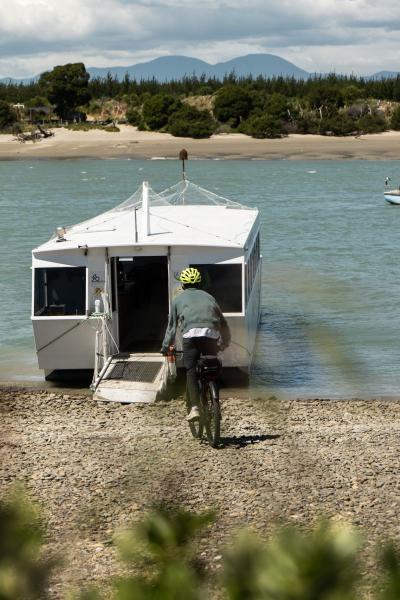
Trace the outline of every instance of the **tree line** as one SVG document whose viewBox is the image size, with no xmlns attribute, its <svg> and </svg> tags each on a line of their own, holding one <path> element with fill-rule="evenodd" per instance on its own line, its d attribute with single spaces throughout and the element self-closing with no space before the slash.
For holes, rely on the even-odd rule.
<svg viewBox="0 0 400 600">
<path fill-rule="evenodd" d="M 9 128 L 19 117 L 13 106 L 22 103 L 25 107 L 50 106 L 62 120 L 85 120 L 86 114 L 96 112 L 105 101 L 118 102 L 124 106 L 124 120 L 144 130 L 167 131 L 177 136 L 208 137 L 216 132 L 241 132 L 257 138 L 280 137 L 293 133 L 332 135 L 347 135 L 382 132 L 386 129 L 400 129 L 400 76 L 383 79 L 369 79 L 332 74 L 300 80 L 290 77 L 237 77 L 233 72 L 221 80 L 203 75 L 162 82 L 152 79 L 136 81 L 127 75 L 121 80 L 109 74 L 105 77 L 90 78 L 82 62 L 55 67 L 52 71 L 42 74 L 38 80 L 26 84 L 11 82 L 0 83 L 0 129 Z M 209 98 L 208 106 L 204 107 L 196 103 L 196 98 Z"/>
</svg>

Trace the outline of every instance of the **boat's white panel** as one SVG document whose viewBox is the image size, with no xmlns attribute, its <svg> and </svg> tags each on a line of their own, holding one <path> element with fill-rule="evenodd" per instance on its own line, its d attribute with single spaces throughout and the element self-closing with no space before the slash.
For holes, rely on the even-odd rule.
<svg viewBox="0 0 400 600">
<path fill-rule="evenodd" d="M 168 366 L 166 360 L 158 354 L 150 353 L 134 353 L 125 358 L 117 356 L 112 359 L 102 379 L 95 389 L 94 395 L 94 399 L 105 401 L 127 403 L 150 403 L 154 402 L 159 394 L 164 391 L 167 384 Z M 144 381 L 109 378 L 117 366 L 122 366 L 122 372 L 127 363 L 134 363 L 136 366 L 141 364 L 148 365 L 153 363 L 156 370 L 159 365 L 158 371 L 152 381 Z M 142 379 L 139 375 L 138 379 Z"/>
<path fill-rule="evenodd" d="M 95 326 L 90 319 L 58 318 L 33 318 L 33 325 L 34 334 L 38 358 L 39 368 L 51 371 L 57 369 L 93 369 L 94 365 Z"/>
<path fill-rule="evenodd" d="M 260 304 L 261 282 L 261 260 L 260 260 L 257 273 L 254 282 L 253 288 L 249 297 L 246 309 L 247 337 L 247 344 L 250 356 L 250 365 L 252 360 L 260 318 Z"/>
<path fill-rule="evenodd" d="M 75 250 L 67 250 L 64 252 L 54 251 L 50 252 L 46 251 L 34 252 L 32 254 L 32 264 L 34 268 L 71 267 L 86 267 L 88 263 L 88 257 L 85 255 L 83 250 Z M 102 248 L 102 253 L 104 257 L 104 252 Z"/>
<path fill-rule="evenodd" d="M 249 348 L 246 321 L 244 317 L 228 317 L 227 320 L 231 334 L 231 342 L 228 348 L 224 350 L 220 357 L 222 361 L 223 367 L 237 367 L 248 368 L 251 363 L 252 348 Z"/>
</svg>

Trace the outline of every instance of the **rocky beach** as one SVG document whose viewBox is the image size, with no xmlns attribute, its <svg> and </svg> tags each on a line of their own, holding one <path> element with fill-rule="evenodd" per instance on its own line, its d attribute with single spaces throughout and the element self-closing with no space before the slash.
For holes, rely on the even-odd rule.
<svg viewBox="0 0 400 600">
<path fill-rule="evenodd" d="M 142 518 L 146 510 L 155 505 L 164 504 L 199 512 L 212 508 L 216 510 L 216 523 L 199 541 L 199 551 L 211 571 L 218 568 L 221 552 L 234 532 L 248 526 L 262 536 L 268 536 L 277 523 L 290 523 L 309 528 L 322 516 L 353 523 L 365 539 L 364 554 L 366 567 L 374 560 L 377 544 L 389 535 L 399 542 L 400 534 L 398 521 L 399 503 L 398 448 L 400 428 L 400 400 L 280 400 L 273 398 L 232 397 L 227 389 L 223 395 L 222 448 L 215 450 L 190 437 L 180 397 L 150 405 L 129 405 L 98 403 L 84 392 L 2 387 L 0 393 L 1 431 L 0 487 L 2 494 L 19 482 L 39 505 L 47 525 L 47 550 L 62 557 L 63 561 L 50 592 L 51 598 L 65 597 L 66 590 L 100 582 L 121 570 L 112 540 L 119 529 Z"/>
</svg>

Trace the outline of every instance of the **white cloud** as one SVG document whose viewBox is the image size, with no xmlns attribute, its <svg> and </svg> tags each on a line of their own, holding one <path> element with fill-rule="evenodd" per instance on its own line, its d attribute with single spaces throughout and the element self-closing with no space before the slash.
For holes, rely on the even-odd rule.
<svg viewBox="0 0 400 600">
<path fill-rule="evenodd" d="M 0 76 L 30 76 L 66 62 L 84 61 L 87 66 L 111 66 L 132 64 L 167 54 L 182 54 L 198 57 L 213 63 L 247 53 L 264 52 L 275 53 L 310 71 L 326 71 L 370 73 L 379 69 L 398 69 L 399 55 L 397 38 L 400 27 L 400 4 L 394 0 L 302 0 L 247 0 L 245 4 L 240 0 L 191 0 L 65 0 L 14 0 L 10 3 L 0 0 Z"/>
<path fill-rule="evenodd" d="M 27 38 L 38 41 L 77 38 L 88 33 L 90 28 L 90 10 L 83 3 L 81 7 L 78 0 L 69 0 L 64 4 L 39 0 L 33 1 L 25 0 L 15 0 L 11 5 L 3 1 L 0 5 L 0 33 L 3 39 L 18 38 Z"/>
</svg>

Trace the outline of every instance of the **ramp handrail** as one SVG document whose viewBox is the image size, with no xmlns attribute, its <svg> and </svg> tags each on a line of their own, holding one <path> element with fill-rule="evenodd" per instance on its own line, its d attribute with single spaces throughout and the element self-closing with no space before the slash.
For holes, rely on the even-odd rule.
<svg viewBox="0 0 400 600">
<path fill-rule="evenodd" d="M 112 347 L 119 354 L 119 348 L 108 326 L 108 321 L 110 321 L 109 315 L 103 313 L 95 316 L 99 319 L 100 325 L 96 330 L 95 341 L 95 355 L 93 379 L 90 388 L 94 392 L 99 384 L 113 356 Z"/>
</svg>

